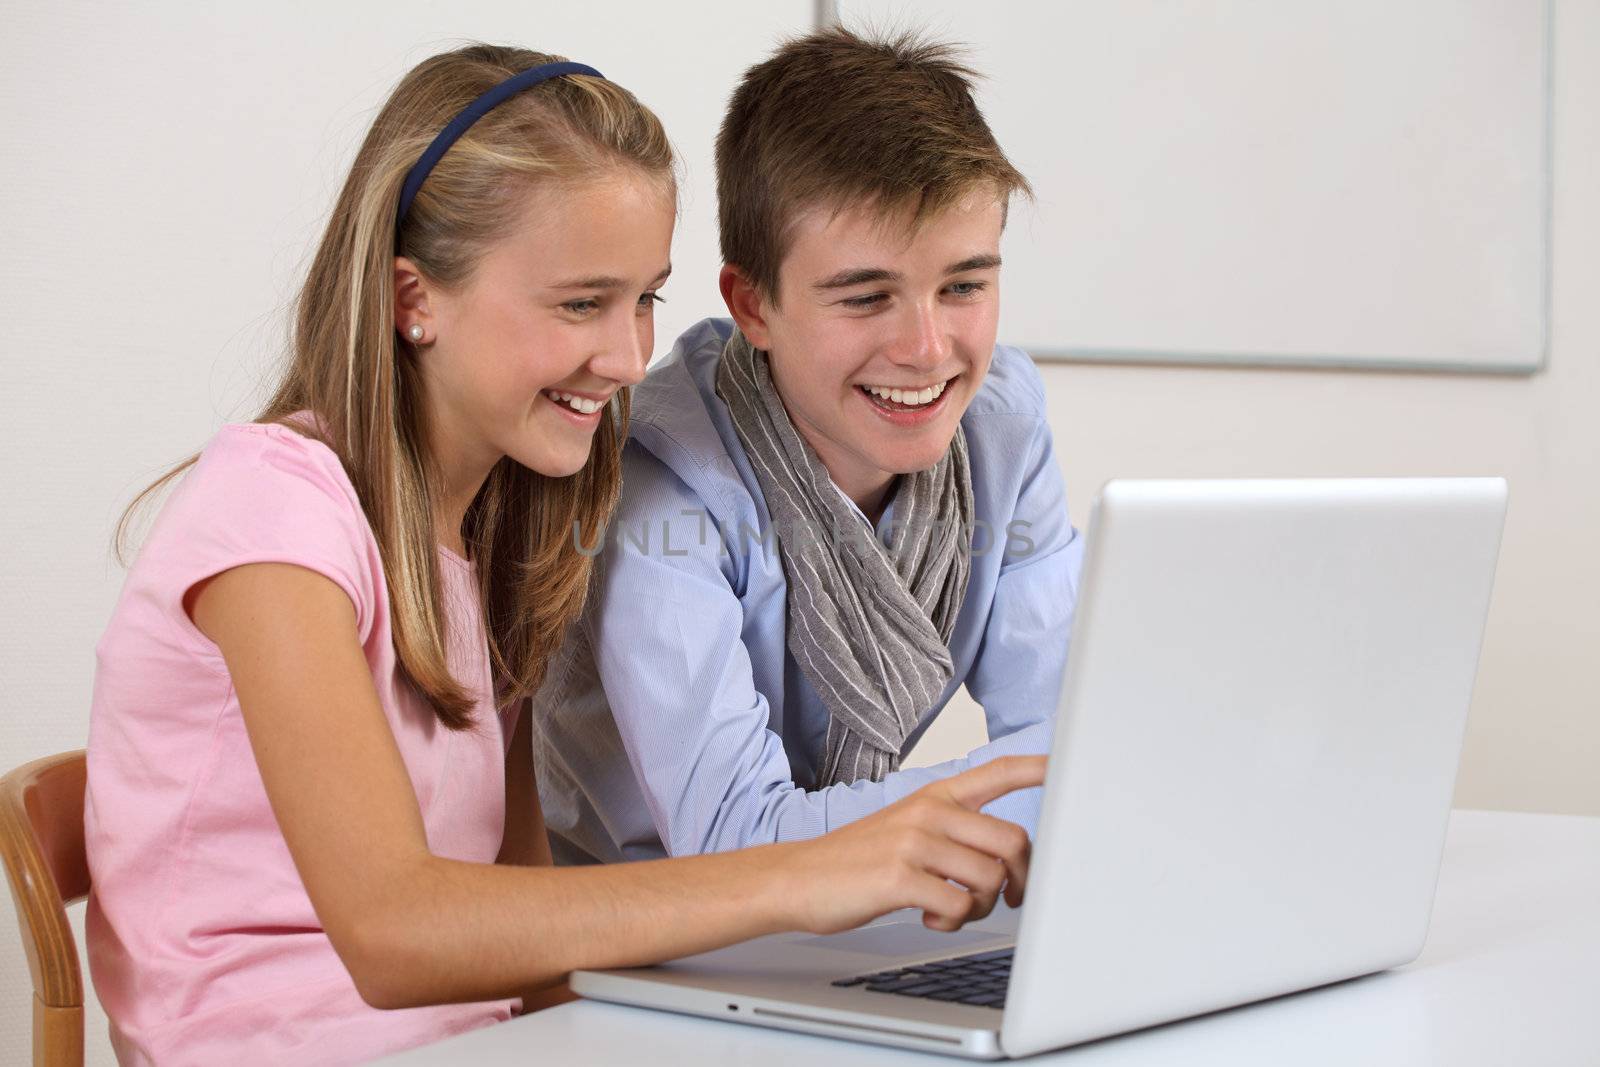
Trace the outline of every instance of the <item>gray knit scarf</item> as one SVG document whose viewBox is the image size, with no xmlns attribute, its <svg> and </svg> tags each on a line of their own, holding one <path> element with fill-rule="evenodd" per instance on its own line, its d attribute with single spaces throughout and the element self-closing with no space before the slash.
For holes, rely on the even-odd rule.
<svg viewBox="0 0 1600 1067">
<path fill-rule="evenodd" d="M 831 714 L 817 787 L 883 777 L 897 768 L 905 740 L 950 681 L 954 667 L 947 643 L 968 586 L 971 562 L 967 548 L 974 510 L 966 439 L 959 426 L 949 449 L 932 469 L 901 476 L 895 497 L 893 532 L 888 550 L 836 486 L 818 456 L 793 427 L 770 377 L 767 352 L 757 350 L 736 330 L 723 351 L 716 376 L 716 393 L 726 404 L 762 490 L 776 533 L 787 582 L 788 648 Z"/>
</svg>

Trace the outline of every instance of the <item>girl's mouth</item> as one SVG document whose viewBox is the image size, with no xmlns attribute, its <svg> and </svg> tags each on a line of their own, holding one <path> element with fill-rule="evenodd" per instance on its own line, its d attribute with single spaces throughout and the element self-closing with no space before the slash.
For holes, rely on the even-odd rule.
<svg viewBox="0 0 1600 1067">
<path fill-rule="evenodd" d="M 600 414 L 606 407 L 606 402 L 592 399 L 557 390 L 542 390 L 541 395 L 548 400 L 566 417 L 583 426 L 592 426 L 599 422 Z"/>
</svg>

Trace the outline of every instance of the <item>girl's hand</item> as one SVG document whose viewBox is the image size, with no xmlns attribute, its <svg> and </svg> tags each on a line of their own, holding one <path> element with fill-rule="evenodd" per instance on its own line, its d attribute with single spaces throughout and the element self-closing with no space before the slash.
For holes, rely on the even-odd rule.
<svg viewBox="0 0 1600 1067">
<path fill-rule="evenodd" d="M 1002 757 L 952 777 L 928 785 L 883 810 L 816 839 L 787 846 L 784 861 L 792 867 L 784 881 L 792 898 L 794 926 L 820 934 L 844 931 L 900 908 L 922 908 L 925 926 L 949 932 L 989 914 L 1003 889 L 1008 905 L 1021 905 L 1031 847 L 1025 830 L 1013 823 L 980 813 L 981 806 L 1017 789 L 1043 785 L 1046 763 L 1045 757 Z"/>
</svg>

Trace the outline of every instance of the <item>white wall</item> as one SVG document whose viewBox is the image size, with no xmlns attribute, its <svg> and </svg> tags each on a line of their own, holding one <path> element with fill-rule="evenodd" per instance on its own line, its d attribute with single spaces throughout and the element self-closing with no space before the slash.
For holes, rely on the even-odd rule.
<svg viewBox="0 0 1600 1067">
<path fill-rule="evenodd" d="M 812 3 L 695 2 L 689 13 L 638 0 L 592 8 L 463 2 L 448 13 L 424 0 L 357 4 L 59 6 L 7 11 L 0 53 L 0 404 L 9 436 L 0 463 L 7 508 L 0 512 L 0 672 L 8 695 L 0 722 L 0 767 L 84 743 L 95 643 L 121 581 L 106 552 L 111 525 L 131 491 L 206 439 L 219 421 L 248 415 L 256 386 L 274 364 L 284 305 L 371 110 L 407 65 L 464 37 L 518 42 L 587 59 L 659 109 L 690 170 L 662 333 L 717 309 L 710 142 L 727 89 L 778 33 L 810 24 Z M 1110 475 L 1502 473 L 1511 479 L 1513 500 L 1457 802 L 1467 806 L 1600 813 L 1600 682 L 1591 668 L 1600 636 L 1600 220 L 1600 2 L 1560 0 L 1556 8 L 1553 332 L 1548 371 L 1528 379 L 1051 364 L 1043 367 L 1060 455 L 1079 522 L 1096 487 Z M 25 1062 L 28 1039 L 27 972 L 14 931 L 0 926 L 0 1062 Z M 931 734 L 918 756 L 931 759 L 965 747 L 980 728 L 970 705 Z M 99 1016 L 90 1018 L 90 1063 L 110 1063 Z"/>
<path fill-rule="evenodd" d="M 1457 806 L 1600 815 L 1600 446 L 1600 2 L 1566 0 L 1555 5 L 1551 332 L 1547 370 L 1526 378 L 1339 372 L 1051 365 L 1043 367 L 1056 443 L 1078 514 L 1105 479 L 1114 476 L 1494 474 L 1509 479 L 1511 501 L 1456 796 Z"/>
</svg>

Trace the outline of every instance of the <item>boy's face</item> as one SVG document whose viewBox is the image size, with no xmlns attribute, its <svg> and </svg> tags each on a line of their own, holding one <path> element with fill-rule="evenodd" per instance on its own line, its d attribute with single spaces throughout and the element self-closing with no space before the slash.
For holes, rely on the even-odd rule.
<svg viewBox="0 0 1600 1067">
<path fill-rule="evenodd" d="M 999 305 L 999 244 L 1004 222 L 1004 201 L 983 187 L 912 229 L 908 213 L 888 216 L 861 206 L 837 212 L 823 207 L 800 214 L 792 226 L 790 250 L 780 266 L 777 303 L 758 295 L 733 268 L 724 268 L 723 292 L 743 331 L 756 347 L 769 351 L 772 376 L 792 423 L 819 455 L 838 486 L 871 513 L 895 475 L 929 469 L 946 453 L 961 418 L 989 368 L 996 336 Z"/>
</svg>

